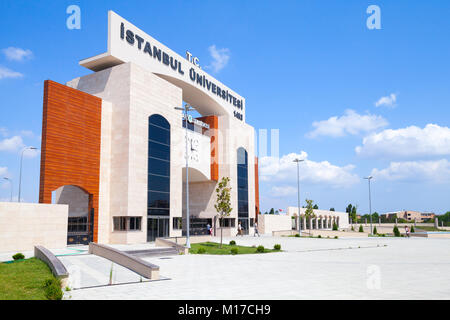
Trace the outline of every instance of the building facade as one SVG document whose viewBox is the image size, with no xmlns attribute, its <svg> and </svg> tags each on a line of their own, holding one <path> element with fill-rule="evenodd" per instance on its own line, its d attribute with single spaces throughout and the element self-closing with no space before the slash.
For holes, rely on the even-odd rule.
<svg viewBox="0 0 450 320">
<path fill-rule="evenodd" d="M 409 221 L 423 222 L 429 220 L 433 222 L 436 215 L 434 213 L 426 212 L 421 212 L 409 210 L 400 210 L 402 211 L 389 212 L 381 215 L 384 216 L 386 220 L 399 219 L 403 219 Z"/>
<path fill-rule="evenodd" d="M 79 62 L 94 73 L 71 80 L 64 85 L 51 81 L 45 81 L 42 141 L 40 203 L 69 204 L 68 243 L 84 243 L 90 241 L 105 243 L 138 243 L 154 241 L 156 237 L 182 236 L 186 229 L 186 156 L 188 156 L 190 229 L 191 235 L 206 234 L 208 223 L 214 231 L 219 227 L 215 207 L 215 188 L 221 177 L 230 177 L 233 213 L 224 221 L 225 233 L 234 234 L 239 221 L 247 232 L 252 229 L 256 213 L 259 212 L 258 185 L 254 130 L 245 120 L 246 103 L 244 98 L 206 73 L 197 65 L 182 57 L 110 10 L 108 16 L 108 49 L 105 53 Z M 176 108 L 186 103 L 194 107 L 197 112 L 186 117 Z"/>
</svg>

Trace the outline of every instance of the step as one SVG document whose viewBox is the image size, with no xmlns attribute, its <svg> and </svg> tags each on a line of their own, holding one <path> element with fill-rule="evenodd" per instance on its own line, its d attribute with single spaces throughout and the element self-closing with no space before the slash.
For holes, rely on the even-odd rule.
<svg viewBox="0 0 450 320">
<path fill-rule="evenodd" d="M 141 257 L 154 256 L 178 255 L 178 250 L 177 252 L 176 248 L 170 247 L 163 247 L 159 248 L 145 249 L 139 250 L 135 250 L 123 251 L 129 254 Z"/>
</svg>

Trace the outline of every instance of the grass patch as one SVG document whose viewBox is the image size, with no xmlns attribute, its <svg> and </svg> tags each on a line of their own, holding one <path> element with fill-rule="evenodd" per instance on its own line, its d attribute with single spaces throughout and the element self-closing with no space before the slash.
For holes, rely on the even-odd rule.
<svg viewBox="0 0 450 320">
<path fill-rule="evenodd" d="M 415 228 L 415 232 L 428 231 L 448 231 L 448 230 L 437 228 L 433 226 L 418 226 Z"/>
<path fill-rule="evenodd" d="M 280 252 L 280 250 L 269 249 L 265 248 L 263 252 L 257 252 L 257 247 L 252 247 L 235 245 L 223 244 L 221 249 L 220 247 L 219 249 L 220 243 L 210 242 L 191 244 L 191 248 L 189 252 L 192 254 L 200 254 L 208 254 L 217 255 L 246 254 L 264 253 L 275 252 Z M 237 253 L 235 252 L 237 248 Z"/>
<path fill-rule="evenodd" d="M 45 285 L 47 279 L 55 279 L 51 272 L 51 271 L 45 263 L 35 258 L 34 258 L 24 260 L 11 263 L 0 263 L 0 300 L 47 300 Z"/>
</svg>

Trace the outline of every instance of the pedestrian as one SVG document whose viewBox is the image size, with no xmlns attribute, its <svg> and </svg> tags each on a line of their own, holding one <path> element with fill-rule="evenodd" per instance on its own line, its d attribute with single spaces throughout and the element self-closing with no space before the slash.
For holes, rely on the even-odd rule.
<svg viewBox="0 0 450 320">
<path fill-rule="evenodd" d="M 237 236 L 241 235 L 242 237 L 242 226 L 240 221 L 238 224 L 238 231 Z"/>
<path fill-rule="evenodd" d="M 260 235 L 258 229 L 258 225 L 256 221 L 254 224 L 254 228 L 255 232 L 254 235 L 255 237 L 257 233 L 258 237 L 260 237 Z"/>
<path fill-rule="evenodd" d="M 408 226 L 405 226 L 405 229 L 406 237 L 410 237 L 410 232 Z"/>
<path fill-rule="evenodd" d="M 212 231 L 210 224 L 208 223 L 206 227 L 207 228 L 207 232 L 209 235 L 213 235 L 212 234 L 211 230 Z"/>
</svg>

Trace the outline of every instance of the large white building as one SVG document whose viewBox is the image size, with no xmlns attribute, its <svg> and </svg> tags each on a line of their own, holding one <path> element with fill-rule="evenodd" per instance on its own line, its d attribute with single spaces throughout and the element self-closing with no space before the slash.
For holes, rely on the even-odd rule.
<svg viewBox="0 0 450 320">
<path fill-rule="evenodd" d="M 259 212 L 258 195 L 257 160 L 255 156 L 254 129 L 246 123 L 246 102 L 243 97 L 205 72 L 193 61 L 181 56 L 115 13 L 110 10 L 108 26 L 108 52 L 81 61 L 80 65 L 92 70 L 91 74 L 71 80 L 64 85 L 49 81 L 45 82 L 40 191 L 40 203 L 69 204 L 68 243 L 85 243 L 92 240 L 103 243 L 135 243 L 152 241 L 157 237 L 182 236 L 186 228 L 185 159 L 185 124 L 188 128 L 189 192 L 191 221 L 190 229 L 192 235 L 205 233 L 208 223 L 216 231 L 215 188 L 222 177 L 230 177 L 232 190 L 231 197 L 233 211 L 225 222 L 225 234 L 234 234 L 239 221 L 247 231 L 252 229 L 255 217 L 255 212 Z M 175 109 L 185 103 L 197 108 L 198 116 L 184 119 L 181 111 Z"/>
</svg>

